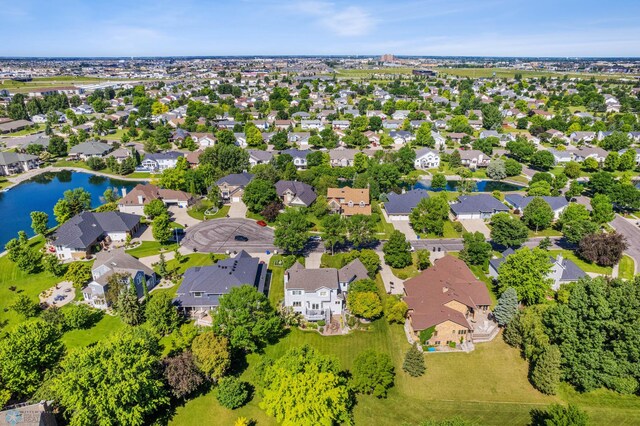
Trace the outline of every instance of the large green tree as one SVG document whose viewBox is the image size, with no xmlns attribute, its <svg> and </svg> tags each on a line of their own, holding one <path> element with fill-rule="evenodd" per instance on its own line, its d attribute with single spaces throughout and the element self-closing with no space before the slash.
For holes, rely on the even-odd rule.
<svg viewBox="0 0 640 426">
<path fill-rule="evenodd" d="M 446 193 L 440 193 L 431 197 L 421 199 L 415 208 L 411 212 L 409 217 L 412 227 L 416 230 L 425 233 L 433 233 L 442 236 L 444 233 L 444 221 L 447 220 L 449 212 L 449 206 Z"/>
<path fill-rule="evenodd" d="M 388 389 L 393 387 L 395 375 L 393 364 L 390 357 L 387 354 L 375 352 L 372 348 L 361 353 L 355 358 L 352 371 L 352 386 L 357 392 L 365 394 L 372 394 L 379 398 L 383 398 L 387 396 Z"/>
<path fill-rule="evenodd" d="M 259 179 L 254 179 L 245 187 L 242 199 L 249 210 L 254 213 L 259 213 L 270 203 L 278 200 L 278 196 L 275 187 L 271 182 Z"/>
<path fill-rule="evenodd" d="M 346 241 L 346 221 L 340 214 L 329 214 L 322 221 L 323 232 L 322 233 L 322 238 L 326 247 L 330 247 L 332 255 L 334 252 L 334 246 L 342 244 Z"/>
<path fill-rule="evenodd" d="M 528 305 L 540 303 L 550 291 L 552 280 L 546 277 L 551 269 L 551 264 L 549 260 L 549 254 L 544 250 L 538 248 L 530 249 L 525 247 L 516 251 L 507 257 L 505 261 L 500 265 L 498 272 L 498 288 L 501 293 L 510 287 L 516 290 L 518 297 L 523 303 Z"/>
<path fill-rule="evenodd" d="M 548 203 L 542 197 L 534 197 L 524 209 L 522 219 L 525 224 L 537 232 L 540 230 L 544 230 L 550 226 L 554 218 L 554 212 Z"/>
<path fill-rule="evenodd" d="M 463 236 L 464 245 L 463 249 L 460 253 L 460 258 L 470 265 L 484 265 L 491 257 L 492 248 L 490 243 L 486 242 L 485 236 L 480 232 L 476 232 L 474 233 L 465 233 Z"/>
<path fill-rule="evenodd" d="M 34 232 L 39 235 L 45 235 L 48 229 L 48 221 L 49 217 L 47 213 L 39 211 L 33 211 L 30 215 L 32 222 L 31 226 Z"/>
<path fill-rule="evenodd" d="M 203 374 L 209 379 L 216 382 L 226 374 L 231 365 L 231 350 L 228 338 L 221 336 L 216 336 L 212 330 L 206 330 L 195 337 L 191 345 L 194 360 L 196 365 Z"/>
<path fill-rule="evenodd" d="M 394 268 L 404 268 L 412 263 L 412 258 L 410 250 L 411 246 L 403 233 L 397 230 L 394 230 L 389 239 L 383 246 L 384 259 L 387 264 Z"/>
<path fill-rule="evenodd" d="M 309 238 L 308 230 L 309 226 L 305 215 L 301 212 L 297 210 L 289 210 L 279 215 L 277 219 L 277 226 L 274 235 L 275 235 L 274 244 L 279 248 L 288 253 L 298 253 L 302 251 Z"/>
<path fill-rule="evenodd" d="M 504 247 L 510 247 L 519 246 L 527 240 L 528 236 L 528 231 L 526 225 L 519 220 L 510 215 L 509 213 L 502 212 L 493 215 L 491 219 L 491 231 L 490 235 L 493 242 Z"/>
<path fill-rule="evenodd" d="M 172 302 L 172 297 L 166 293 L 154 293 L 151 297 L 145 300 L 145 314 L 146 322 L 159 334 L 163 336 L 168 334 L 175 330 L 180 325 L 180 317 L 176 308 Z"/>
</svg>

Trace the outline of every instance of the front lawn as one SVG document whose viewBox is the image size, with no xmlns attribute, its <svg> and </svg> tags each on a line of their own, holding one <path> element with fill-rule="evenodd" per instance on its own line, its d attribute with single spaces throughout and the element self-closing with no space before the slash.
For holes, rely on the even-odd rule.
<svg viewBox="0 0 640 426">
<path fill-rule="evenodd" d="M 554 256 L 554 257 L 560 254 L 566 259 L 573 261 L 576 265 L 586 272 L 608 275 L 612 275 L 612 267 L 606 267 L 597 265 L 586 261 L 576 255 L 573 251 L 569 250 L 551 250 L 548 252 Z"/>
<path fill-rule="evenodd" d="M 625 279 L 633 279 L 635 274 L 635 261 L 629 255 L 624 255 L 618 265 L 619 269 L 618 274 L 619 277 Z"/>
<path fill-rule="evenodd" d="M 550 227 L 544 230 L 540 230 L 537 232 L 533 230 L 529 229 L 528 233 L 528 237 L 530 238 L 539 237 L 559 237 L 563 235 L 562 232 L 561 232 Z"/>
<path fill-rule="evenodd" d="M 215 219 L 224 217 L 228 214 L 230 207 L 229 205 L 223 205 L 215 214 L 211 215 L 205 215 L 204 212 L 211 208 L 213 203 L 208 200 L 202 200 L 198 203 L 202 204 L 196 208 L 196 206 L 191 207 L 188 211 L 189 216 L 195 219 L 203 221 L 209 219 Z"/>
<path fill-rule="evenodd" d="M 453 222 L 449 220 L 444 222 L 444 231 L 442 236 L 437 235 L 433 233 L 423 234 L 425 233 L 417 233 L 421 239 L 426 239 L 449 238 L 461 238 L 462 233 L 457 231 L 454 227 Z"/>
<path fill-rule="evenodd" d="M 125 251 L 132 256 L 138 258 L 140 258 L 159 254 L 161 252 L 165 252 L 173 250 L 176 246 L 176 242 L 166 242 L 162 243 L 155 241 L 142 241 L 140 245 L 132 249 Z"/>
<path fill-rule="evenodd" d="M 391 267 L 393 274 L 400 279 L 404 280 L 415 277 L 415 276 L 419 275 L 421 271 L 418 270 L 416 266 L 417 260 L 417 256 L 415 252 L 412 255 L 412 263 L 404 268 L 395 268 Z"/>
</svg>

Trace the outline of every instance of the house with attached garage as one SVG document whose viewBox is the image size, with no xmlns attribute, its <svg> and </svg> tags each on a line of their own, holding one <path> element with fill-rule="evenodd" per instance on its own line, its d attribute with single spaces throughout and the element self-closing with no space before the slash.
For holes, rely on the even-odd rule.
<svg viewBox="0 0 640 426">
<path fill-rule="evenodd" d="M 110 278 L 115 274 L 123 274 L 123 279 L 122 283 L 126 288 L 133 284 L 135 288 L 138 298 L 144 297 L 145 291 L 144 286 L 149 291 L 155 287 L 158 281 L 156 274 L 153 270 L 132 256 L 124 252 L 124 249 L 114 249 L 116 250 L 103 251 L 96 254 L 94 263 L 92 267 L 92 280 L 87 286 L 82 289 L 82 294 L 84 299 L 90 306 L 100 309 L 106 309 L 109 305 L 106 299 L 106 294 L 108 287 Z"/>
<path fill-rule="evenodd" d="M 107 154 L 113 150 L 112 146 L 106 143 L 95 141 L 87 141 L 74 146 L 69 150 L 69 158 L 74 159 L 86 160 L 89 158 L 104 158 Z"/>
<path fill-rule="evenodd" d="M 383 128 L 385 129 L 394 130 L 398 129 L 403 126 L 403 121 L 401 120 L 383 120 Z"/>
<path fill-rule="evenodd" d="M 265 164 L 270 162 L 273 157 L 273 152 L 269 151 L 250 149 L 252 150 L 248 150 L 249 156 L 249 162 L 252 167 L 259 164 Z"/>
<path fill-rule="evenodd" d="M 562 150 L 548 149 L 548 150 L 554 157 L 554 164 L 560 164 L 567 163 L 573 161 L 573 151 Z"/>
<path fill-rule="evenodd" d="M 480 194 L 476 195 L 467 195 L 458 197 L 458 202 L 450 205 L 450 208 L 454 216 L 458 220 L 481 219 L 490 219 L 495 213 L 504 212 L 508 212 L 509 208 L 491 195 L 487 194 Z"/>
<path fill-rule="evenodd" d="M 415 140 L 415 135 L 408 131 L 399 130 L 397 131 L 391 131 L 389 135 L 394 141 L 395 146 L 401 146 L 406 144 L 411 141 Z"/>
<path fill-rule="evenodd" d="M 399 194 L 391 192 L 387 194 L 387 200 L 384 204 L 384 209 L 387 216 L 391 221 L 408 221 L 410 213 L 418 204 L 422 199 L 430 197 L 427 191 L 422 189 L 412 189 L 412 190 Z"/>
<path fill-rule="evenodd" d="M 289 149 L 280 152 L 280 154 L 287 154 L 291 156 L 293 160 L 293 164 L 295 165 L 298 170 L 303 170 L 307 168 L 307 155 L 313 151 L 309 150 Z"/>
<path fill-rule="evenodd" d="M 285 271 L 284 279 L 285 295 L 284 307 L 289 307 L 295 312 L 299 313 L 308 321 L 318 321 L 323 320 L 329 323 L 333 315 L 341 315 L 345 306 L 346 294 L 351 283 L 368 278 L 367 270 L 359 259 L 355 259 L 341 269 L 331 268 L 306 269 L 297 261 L 292 267 Z"/>
<path fill-rule="evenodd" d="M 471 169 L 475 169 L 481 167 L 486 167 L 489 165 L 491 157 L 481 151 L 477 150 L 469 149 L 471 150 L 459 150 L 460 155 L 461 159 L 461 164 Z"/>
<path fill-rule="evenodd" d="M 303 130 L 318 130 L 323 128 L 323 123 L 319 120 L 301 120 L 301 124 L 300 125 Z"/>
<path fill-rule="evenodd" d="M 414 167 L 417 169 L 422 169 L 422 170 L 438 168 L 440 165 L 440 153 L 434 149 L 428 148 L 423 148 L 416 151 L 416 158 L 414 161 Z"/>
<path fill-rule="evenodd" d="M 40 160 L 38 156 L 29 154 L 10 152 L 0 152 L 0 176 L 6 176 L 25 172 L 32 169 L 38 168 L 40 164 Z"/>
<path fill-rule="evenodd" d="M 579 279 L 588 275 L 572 261 L 568 259 L 564 259 L 562 255 L 560 254 L 555 257 L 550 256 L 549 261 L 551 264 L 551 269 L 546 277 L 552 279 L 551 287 L 555 292 L 559 289 L 561 285 L 579 280 Z M 499 272 L 500 266 L 507 258 L 509 256 L 515 252 L 511 247 L 502 253 L 502 258 L 491 259 L 489 262 L 489 274 L 492 278 L 497 279 Z"/>
<path fill-rule="evenodd" d="M 406 281 L 404 285 L 405 295 L 404 300 L 408 306 L 408 310 L 405 329 L 409 338 L 413 341 L 437 348 L 447 346 L 451 344 L 460 345 L 491 340 L 497 334 L 498 328 L 496 323 L 489 319 L 491 298 L 485 284 L 478 280 L 466 264 L 460 259 L 448 255 L 435 261 L 433 266 L 425 270 L 419 275 Z"/>
<path fill-rule="evenodd" d="M 159 173 L 167 169 L 174 168 L 177 163 L 179 158 L 183 157 L 184 153 L 173 151 L 169 151 L 162 153 L 154 153 L 146 154 L 144 159 L 139 167 L 136 168 L 137 171 L 145 171 L 155 173 Z"/>
<path fill-rule="evenodd" d="M 544 196 L 540 197 L 553 209 L 555 219 L 558 219 L 569 203 L 564 196 Z M 520 194 L 507 194 L 505 197 L 505 201 L 516 210 L 523 212 L 527 205 L 536 197 L 532 196 L 524 196 Z"/>
<path fill-rule="evenodd" d="M 329 207 L 333 213 L 339 213 L 345 216 L 350 216 L 358 214 L 371 215 L 371 210 L 369 189 L 365 188 L 361 189 L 357 188 L 344 187 L 342 188 L 327 188 L 327 199 Z"/>
<path fill-rule="evenodd" d="M 221 198 L 225 203 L 234 202 L 239 202 L 241 201 L 244 189 L 249 182 L 253 179 L 254 175 L 246 172 L 243 173 L 231 174 L 219 179 L 216 183 L 220 191 Z"/>
<path fill-rule="evenodd" d="M 163 202 L 165 206 L 175 205 L 181 208 L 186 208 L 194 202 L 193 196 L 187 192 L 160 188 L 155 185 L 149 184 L 137 184 L 128 194 L 123 187 L 122 193 L 122 197 L 117 201 L 118 205 L 118 212 L 134 214 L 144 216 L 144 207 L 152 201 L 157 199 Z"/>
<path fill-rule="evenodd" d="M 315 192 L 311 186 L 305 183 L 296 181 L 280 180 L 275 185 L 276 191 L 285 206 L 292 207 L 308 207 L 316 200 L 317 196 Z"/>
<path fill-rule="evenodd" d="M 589 143 L 593 142 L 596 138 L 596 132 L 590 131 L 575 131 L 577 132 L 572 132 L 569 136 L 570 141 L 575 144 L 582 143 Z"/>
<path fill-rule="evenodd" d="M 73 217 L 58 227 L 51 238 L 50 245 L 54 247 L 56 256 L 62 260 L 73 260 L 86 258 L 92 254 L 96 248 L 106 248 L 113 242 L 123 243 L 139 229 L 141 216 L 132 214 L 111 211 L 107 212 L 89 212 L 85 211 Z"/>
<path fill-rule="evenodd" d="M 264 293 L 267 271 L 267 265 L 258 258 L 253 257 L 242 249 L 235 257 L 219 260 L 216 264 L 209 266 L 190 267 L 186 270 L 173 302 L 186 316 L 201 318 L 217 307 L 221 297 L 229 293 L 232 289 L 246 285 L 254 286 L 259 292 Z"/>
<path fill-rule="evenodd" d="M 574 160 L 578 162 L 582 162 L 588 158 L 593 158 L 601 165 L 603 164 L 609 152 L 599 147 L 582 147 L 573 151 Z"/>
</svg>

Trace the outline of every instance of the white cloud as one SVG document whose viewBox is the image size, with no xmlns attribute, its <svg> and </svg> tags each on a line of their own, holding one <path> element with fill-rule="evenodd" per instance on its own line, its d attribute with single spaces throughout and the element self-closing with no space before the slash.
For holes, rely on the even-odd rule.
<svg viewBox="0 0 640 426">
<path fill-rule="evenodd" d="M 309 16 L 315 19 L 315 23 L 334 34 L 343 37 L 353 37 L 362 36 L 370 33 L 375 26 L 376 21 L 368 11 L 358 6 L 349 6 L 343 9 L 339 8 L 336 4 L 331 2 L 311 0 L 307 1 L 296 1 L 286 6 L 287 9 L 295 13 Z"/>
</svg>

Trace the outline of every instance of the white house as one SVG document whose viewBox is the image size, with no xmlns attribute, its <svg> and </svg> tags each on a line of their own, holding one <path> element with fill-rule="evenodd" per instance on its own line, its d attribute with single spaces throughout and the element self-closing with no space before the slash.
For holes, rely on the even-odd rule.
<svg viewBox="0 0 640 426">
<path fill-rule="evenodd" d="M 428 148 L 424 148 L 416 151 L 416 158 L 414 163 L 415 169 L 431 169 L 438 168 L 440 164 L 440 153 L 434 149 Z"/>
<path fill-rule="evenodd" d="M 183 157 L 183 153 L 171 151 L 167 151 L 169 152 L 147 154 L 141 164 L 137 169 L 138 171 L 161 172 L 167 169 L 175 167 L 179 158 Z"/>
</svg>

